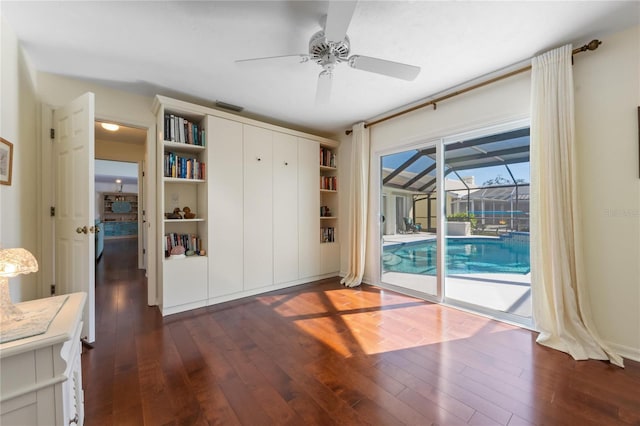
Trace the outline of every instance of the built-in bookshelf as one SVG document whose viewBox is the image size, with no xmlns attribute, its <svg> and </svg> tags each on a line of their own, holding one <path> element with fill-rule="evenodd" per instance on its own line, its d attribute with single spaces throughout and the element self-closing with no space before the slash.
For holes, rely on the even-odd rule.
<svg viewBox="0 0 640 426">
<path fill-rule="evenodd" d="M 338 241 L 338 173 L 336 152 L 339 144 L 335 141 L 158 95 L 154 104 L 158 133 L 157 176 L 158 205 L 158 283 L 161 314 L 167 315 L 335 275 L 340 269 L 340 247 Z"/>
<path fill-rule="evenodd" d="M 164 233 L 163 252 L 166 257 L 182 258 L 183 253 L 187 256 L 206 256 L 206 248 L 201 236 L 206 218 L 206 146 L 205 117 L 185 117 L 179 113 L 165 110 L 163 134 L 163 179 L 162 186 L 164 198 Z M 180 246 L 184 250 L 173 250 Z"/>
<path fill-rule="evenodd" d="M 207 144 L 206 113 L 190 104 L 167 98 L 157 97 L 154 106 L 159 131 L 157 163 L 160 173 L 157 181 L 158 195 L 158 216 L 161 225 L 158 252 L 161 256 L 162 266 L 159 270 L 158 279 L 162 295 L 161 309 L 164 315 L 204 305 L 207 298 L 208 255 L 207 238 L 208 231 L 207 174 Z"/>
<path fill-rule="evenodd" d="M 337 157 L 334 148 L 328 146 L 320 145 L 319 165 L 320 169 L 320 219 L 321 223 L 320 232 L 320 242 L 324 244 L 336 242 L 336 237 L 338 198 L 337 194 L 338 190 L 337 163 Z"/>
</svg>

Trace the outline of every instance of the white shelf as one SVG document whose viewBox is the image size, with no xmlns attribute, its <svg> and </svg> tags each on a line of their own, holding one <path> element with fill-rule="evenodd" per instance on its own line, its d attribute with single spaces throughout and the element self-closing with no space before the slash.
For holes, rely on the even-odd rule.
<svg viewBox="0 0 640 426">
<path fill-rule="evenodd" d="M 192 222 L 203 222 L 206 220 L 203 218 L 194 218 L 192 219 L 164 219 L 164 222 L 167 223 L 173 223 Z"/>
<path fill-rule="evenodd" d="M 328 166 L 320 165 L 320 170 L 337 171 L 337 167 L 332 167 Z"/>
<path fill-rule="evenodd" d="M 323 220 L 330 220 L 337 219 L 337 216 L 320 216 L 320 219 Z"/>
<path fill-rule="evenodd" d="M 178 262 L 187 262 L 195 260 L 193 259 L 198 259 L 207 258 L 207 256 L 193 255 L 191 256 L 187 256 L 180 258 L 176 258 L 166 257 L 165 256 L 164 261 Z"/>
<path fill-rule="evenodd" d="M 206 180 L 198 179 L 175 178 L 171 177 L 163 177 L 163 181 L 166 183 L 206 183 Z"/>
<path fill-rule="evenodd" d="M 186 152 L 200 152 L 205 150 L 206 146 L 188 144 L 184 143 L 166 141 L 162 141 L 164 142 L 164 148 L 167 150 L 172 150 L 172 149 L 181 151 Z"/>
<path fill-rule="evenodd" d="M 320 192 L 332 193 L 336 193 L 339 191 L 335 190 L 321 189 L 320 188 Z"/>
</svg>

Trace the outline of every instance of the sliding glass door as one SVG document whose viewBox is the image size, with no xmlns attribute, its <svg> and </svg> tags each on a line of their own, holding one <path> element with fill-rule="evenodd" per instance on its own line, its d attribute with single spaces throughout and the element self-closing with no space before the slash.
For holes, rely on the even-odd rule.
<svg viewBox="0 0 640 426">
<path fill-rule="evenodd" d="M 381 156 L 381 208 L 383 219 L 381 227 L 381 284 L 431 300 L 446 303 L 524 325 L 531 325 L 531 303 L 529 245 L 529 126 L 521 122 L 485 130 L 450 137 L 415 148 Z"/>
</svg>

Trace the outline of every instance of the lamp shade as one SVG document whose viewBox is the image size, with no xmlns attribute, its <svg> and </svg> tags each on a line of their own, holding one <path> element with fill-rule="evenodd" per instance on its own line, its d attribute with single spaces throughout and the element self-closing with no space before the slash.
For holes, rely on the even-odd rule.
<svg viewBox="0 0 640 426">
<path fill-rule="evenodd" d="M 38 271 L 38 263 L 34 256 L 28 251 L 22 248 L 10 248 L 8 249 L 0 249 L 0 277 L 13 277 L 22 274 L 26 274 Z"/>
</svg>

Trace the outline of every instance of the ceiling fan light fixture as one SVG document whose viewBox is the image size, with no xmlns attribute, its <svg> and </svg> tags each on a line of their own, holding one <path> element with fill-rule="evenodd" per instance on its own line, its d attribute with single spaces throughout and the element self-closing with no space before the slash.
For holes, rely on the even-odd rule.
<svg viewBox="0 0 640 426">
<path fill-rule="evenodd" d="M 101 125 L 102 128 L 106 130 L 114 132 L 118 130 L 119 130 L 120 126 L 116 124 L 112 123 L 110 123 L 102 122 Z"/>
</svg>

